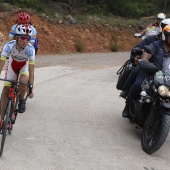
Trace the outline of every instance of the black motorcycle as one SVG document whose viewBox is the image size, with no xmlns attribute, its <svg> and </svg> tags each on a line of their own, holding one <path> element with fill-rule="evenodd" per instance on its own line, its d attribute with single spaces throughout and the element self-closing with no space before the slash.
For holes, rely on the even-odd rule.
<svg viewBox="0 0 170 170">
<path fill-rule="evenodd" d="M 139 61 L 139 67 L 143 70 L 150 74 L 150 76 L 146 78 L 143 82 L 141 86 L 141 92 L 140 96 L 138 100 L 132 100 L 131 104 L 129 112 L 130 112 L 129 120 L 133 123 L 135 128 L 141 131 L 141 144 L 143 149 L 146 153 L 151 154 L 159 150 L 165 141 L 168 135 L 170 126 L 170 54 L 164 56 L 162 69 L 157 65 L 141 59 Z M 149 48 L 145 47 L 145 49 L 148 53 L 150 51 Z"/>
</svg>

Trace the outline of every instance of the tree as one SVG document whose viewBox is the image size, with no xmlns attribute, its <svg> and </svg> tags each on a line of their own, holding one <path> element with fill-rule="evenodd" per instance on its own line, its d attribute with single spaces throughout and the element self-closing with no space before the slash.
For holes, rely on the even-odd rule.
<svg viewBox="0 0 170 170">
<path fill-rule="evenodd" d="M 164 8 L 164 12 L 166 12 L 167 6 L 167 0 L 165 0 Z"/>
</svg>

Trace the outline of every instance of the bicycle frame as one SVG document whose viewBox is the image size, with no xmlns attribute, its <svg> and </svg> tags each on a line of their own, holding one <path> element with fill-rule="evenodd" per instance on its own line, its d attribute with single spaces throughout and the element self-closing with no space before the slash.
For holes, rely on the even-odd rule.
<svg viewBox="0 0 170 170">
<path fill-rule="evenodd" d="M 11 109 L 11 114 L 14 113 L 16 114 L 15 116 L 17 115 L 18 111 L 17 113 L 17 107 L 19 99 L 19 84 L 25 85 L 29 86 L 29 84 L 20 82 L 18 81 L 12 80 L 0 79 L 0 80 L 10 82 L 11 84 L 11 86 L 9 88 L 9 92 L 8 96 L 6 100 L 7 100 L 7 104 L 10 99 L 11 101 L 12 106 Z M 28 91 L 27 94 L 25 98 L 26 101 L 27 99 L 27 98 L 29 95 Z M 13 125 L 15 123 L 14 121 Z"/>
<path fill-rule="evenodd" d="M 3 126 L 0 132 L 0 134 L 2 134 L 1 146 L 0 151 L 0 156 L 2 155 L 5 141 L 6 137 L 6 132 L 8 129 L 8 134 L 10 135 L 12 130 L 13 124 L 14 124 L 18 113 L 17 108 L 18 103 L 19 99 L 19 84 L 25 85 L 29 86 L 29 84 L 19 82 L 17 77 L 17 81 L 12 80 L 0 79 L 0 80 L 5 81 L 7 81 L 11 83 L 11 86 L 9 88 L 9 92 L 8 96 L 6 100 L 7 100 L 6 107 L 4 114 L 5 114 L 3 120 Z M 26 101 L 28 96 L 29 96 L 29 92 L 27 92 L 27 94 L 25 98 L 25 102 Z"/>
<path fill-rule="evenodd" d="M 12 101 L 11 104 L 11 113 L 10 118 L 13 120 L 9 120 L 9 129 L 13 128 L 12 127 L 12 124 L 16 123 L 15 122 L 16 117 L 18 112 L 17 111 L 17 106 L 19 99 L 19 95 L 18 97 L 19 92 L 19 88 L 17 82 L 13 83 L 12 83 L 11 87 L 10 85 L 9 94 L 7 99 L 7 103 L 10 99 Z"/>
</svg>

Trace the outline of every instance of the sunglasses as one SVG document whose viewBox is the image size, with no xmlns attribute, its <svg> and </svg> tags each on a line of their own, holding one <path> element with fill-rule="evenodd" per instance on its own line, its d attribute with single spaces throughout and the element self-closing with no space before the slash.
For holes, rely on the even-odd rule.
<svg viewBox="0 0 170 170">
<path fill-rule="evenodd" d="M 19 40 L 24 41 L 30 41 L 30 38 L 26 37 L 19 36 L 19 38 L 18 36 Z"/>
</svg>

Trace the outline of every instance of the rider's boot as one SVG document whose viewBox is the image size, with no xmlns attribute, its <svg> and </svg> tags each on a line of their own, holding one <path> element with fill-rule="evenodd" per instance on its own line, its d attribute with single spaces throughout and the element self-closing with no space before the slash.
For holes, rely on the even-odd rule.
<svg viewBox="0 0 170 170">
<path fill-rule="evenodd" d="M 26 101 L 24 100 L 19 100 L 18 109 L 19 114 L 20 113 L 24 113 L 26 109 Z"/>
<path fill-rule="evenodd" d="M 124 90 L 120 93 L 120 97 L 127 99 L 126 98 L 129 92 L 129 90 Z"/>
<path fill-rule="evenodd" d="M 122 117 L 127 118 L 129 117 L 129 106 L 126 104 L 124 109 L 122 113 Z"/>
</svg>

